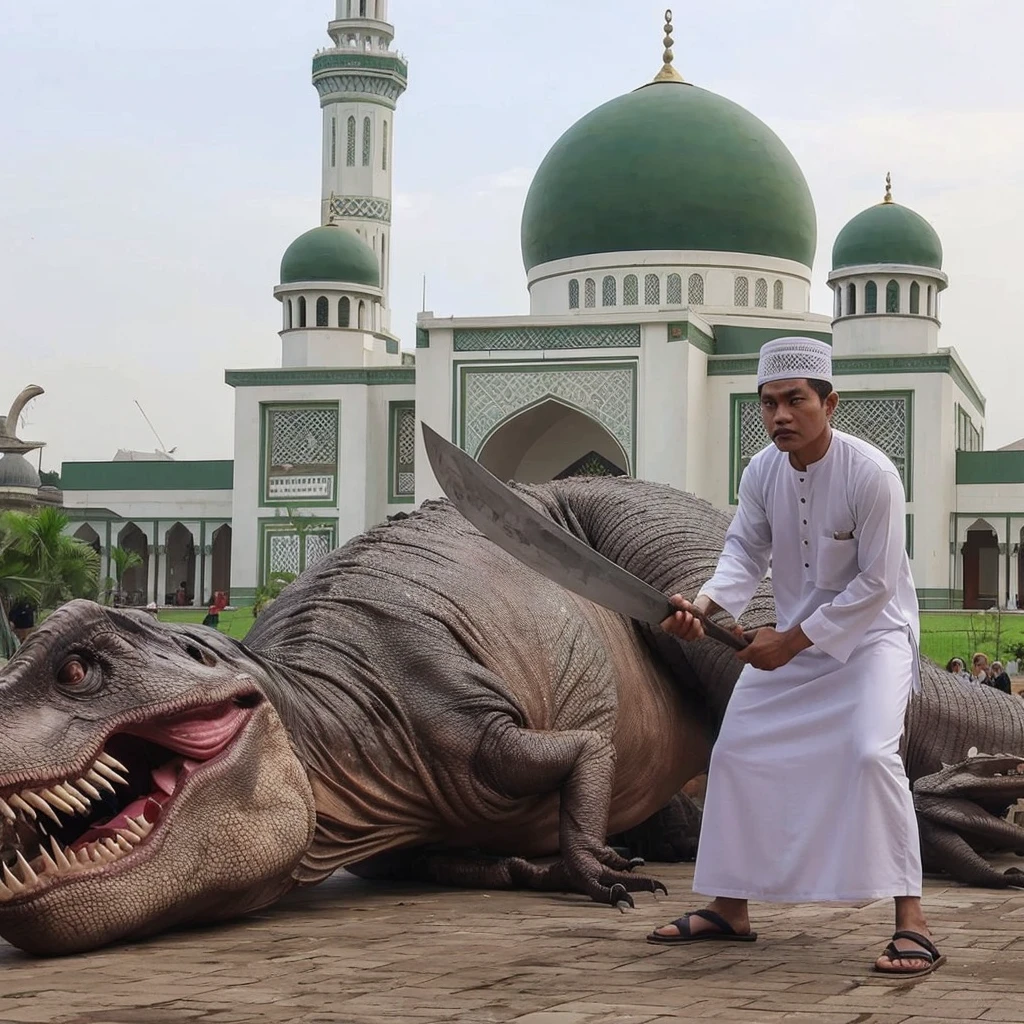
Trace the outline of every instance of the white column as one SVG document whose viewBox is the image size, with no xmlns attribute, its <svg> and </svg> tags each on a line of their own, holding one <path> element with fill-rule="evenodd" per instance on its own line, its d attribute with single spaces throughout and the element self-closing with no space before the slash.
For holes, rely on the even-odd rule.
<svg viewBox="0 0 1024 1024">
<path fill-rule="evenodd" d="M 155 553 L 155 576 L 152 582 L 152 590 L 150 599 L 160 605 L 164 604 L 166 568 L 167 563 L 166 548 L 166 531 L 163 523 L 158 523 L 156 526 L 152 549 Z"/>
</svg>

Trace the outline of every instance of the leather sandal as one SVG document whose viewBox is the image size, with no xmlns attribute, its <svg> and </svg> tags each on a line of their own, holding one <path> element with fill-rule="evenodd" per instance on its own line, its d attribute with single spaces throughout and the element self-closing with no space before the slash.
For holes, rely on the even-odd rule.
<svg viewBox="0 0 1024 1024">
<path fill-rule="evenodd" d="M 882 953 L 892 961 L 918 960 L 926 962 L 920 968 L 904 969 L 874 966 L 875 971 L 886 975 L 901 977 L 918 977 L 933 972 L 946 962 L 946 956 L 942 955 L 931 940 L 917 932 L 906 930 L 899 930 L 894 933 L 892 940 Z M 906 939 L 918 945 L 919 949 L 900 950 L 895 944 L 897 939 Z"/>
<path fill-rule="evenodd" d="M 757 940 L 757 932 L 738 933 L 725 918 L 711 910 L 703 909 L 685 915 L 670 923 L 679 930 L 679 935 L 663 935 L 655 931 L 646 936 L 647 941 L 653 944 L 677 944 L 701 941 L 719 941 L 752 942 Z M 715 926 L 717 930 L 706 929 L 693 934 L 690 924 L 690 917 L 697 917 Z"/>
</svg>

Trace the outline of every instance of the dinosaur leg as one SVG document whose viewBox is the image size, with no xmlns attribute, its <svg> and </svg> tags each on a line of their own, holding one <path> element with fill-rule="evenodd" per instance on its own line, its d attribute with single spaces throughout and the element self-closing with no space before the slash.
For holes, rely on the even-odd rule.
<svg viewBox="0 0 1024 1024">
<path fill-rule="evenodd" d="M 629 891 L 667 891 L 659 881 L 627 873 L 630 863 L 606 845 L 608 817 L 615 772 L 615 751 L 610 739 L 595 731 L 537 732 L 510 726 L 493 732 L 478 751 L 477 770 L 497 792 L 512 798 L 524 798 L 558 791 L 560 795 L 559 837 L 560 870 L 564 872 L 565 888 L 585 893 L 598 902 L 633 904 Z"/>
<path fill-rule="evenodd" d="M 964 836 L 969 836 L 997 849 L 1018 851 L 1024 849 L 1024 829 L 992 814 L 970 800 L 929 796 L 915 796 L 915 806 L 917 810 L 923 845 L 930 861 L 955 878 L 973 885 L 992 887 L 1024 885 L 1024 874 L 1018 868 L 1010 868 L 1004 873 L 996 871 L 970 844 Z"/>
</svg>

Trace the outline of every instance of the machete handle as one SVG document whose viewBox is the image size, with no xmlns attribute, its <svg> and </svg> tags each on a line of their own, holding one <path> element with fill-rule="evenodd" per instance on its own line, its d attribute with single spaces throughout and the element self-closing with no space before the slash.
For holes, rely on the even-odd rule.
<svg viewBox="0 0 1024 1024">
<path fill-rule="evenodd" d="M 738 651 L 744 650 L 751 643 L 750 634 L 746 634 L 741 638 L 729 630 L 712 621 L 707 615 L 694 608 L 689 608 L 689 612 L 701 624 L 706 636 Z M 669 604 L 670 614 L 684 610 Z"/>
</svg>

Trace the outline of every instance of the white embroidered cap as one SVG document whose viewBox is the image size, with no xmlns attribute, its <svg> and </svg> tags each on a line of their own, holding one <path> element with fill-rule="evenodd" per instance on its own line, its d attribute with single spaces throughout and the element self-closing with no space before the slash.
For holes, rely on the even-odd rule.
<svg viewBox="0 0 1024 1024">
<path fill-rule="evenodd" d="M 761 347 L 758 371 L 758 386 L 771 382 L 784 379 L 804 378 L 832 382 L 832 349 L 827 343 L 804 337 L 785 337 L 772 340 Z"/>
</svg>

